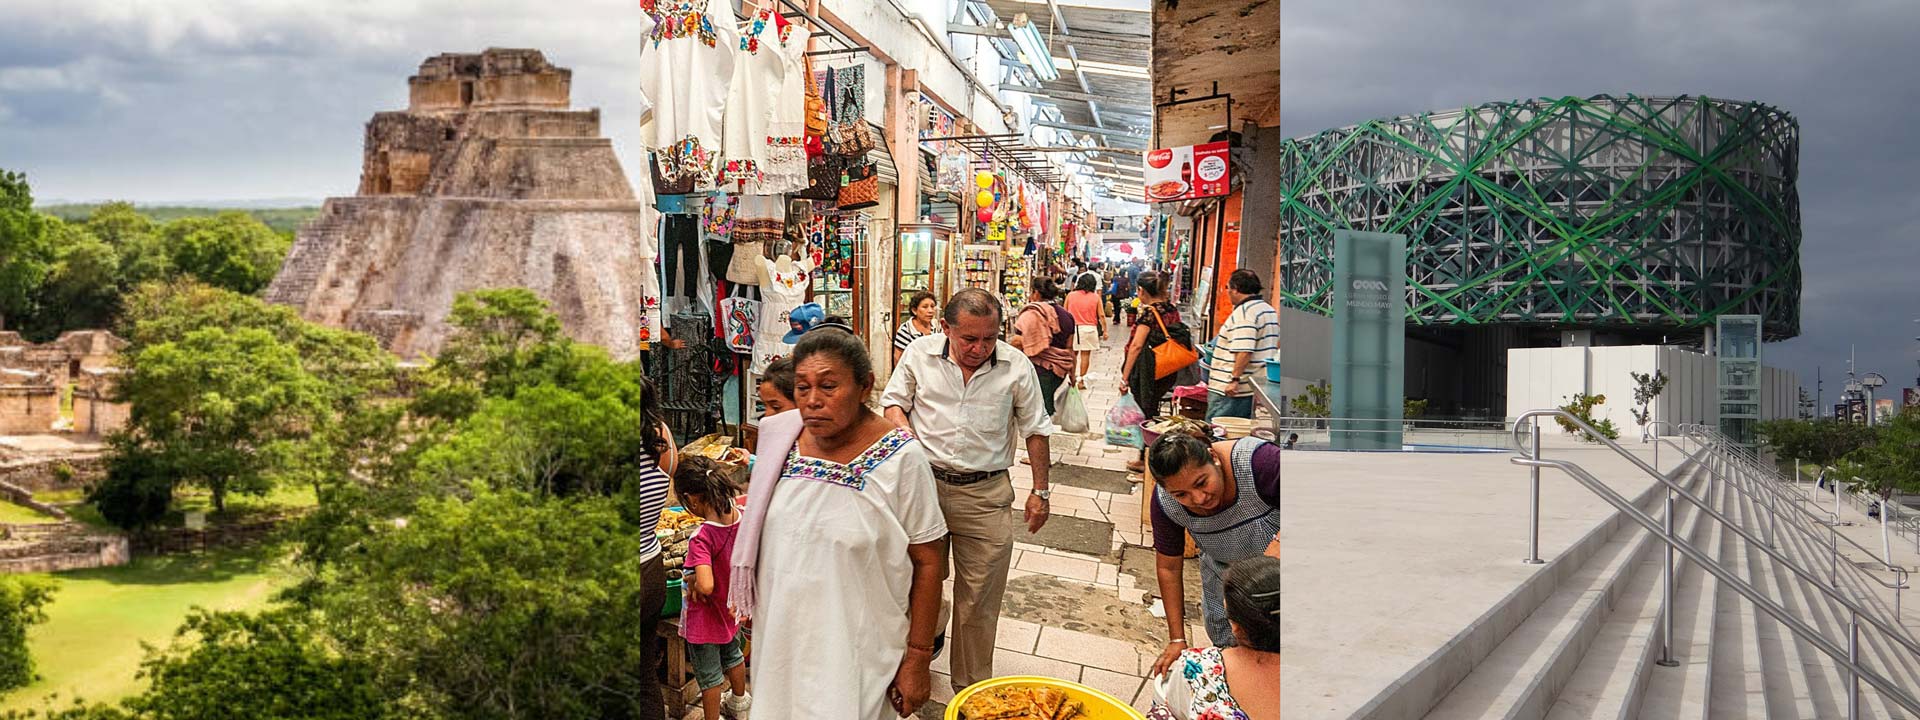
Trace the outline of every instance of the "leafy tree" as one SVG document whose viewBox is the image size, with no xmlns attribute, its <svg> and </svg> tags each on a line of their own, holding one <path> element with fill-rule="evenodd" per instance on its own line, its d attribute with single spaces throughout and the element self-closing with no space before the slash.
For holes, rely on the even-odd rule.
<svg viewBox="0 0 1920 720">
<path fill-rule="evenodd" d="M 115 451 L 108 457 L 108 474 L 88 493 L 88 499 L 106 520 L 119 527 L 138 530 L 153 526 L 164 518 L 169 508 L 174 487 L 174 472 L 164 464 L 165 458 L 137 442 L 132 435 L 121 434 L 111 438 Z"/>
<path fill-rule="evenodd" d="M 1313 418 L 1324 418 L 1330 415 L 1330 398 L 1331 394 L 1330 385 L 1323 383 L 1307 386 L 1305 395 L 1293 397 L 1292 404 L 1294 411 L 1302 417 Z"/>
<path fill-rule="evenodd" d="M 98 238 L 87 226 L 52 220 L 48 223 L 53 262 L 43 284 L 36 291 L 36 311 L 31 320 L 22 323 L 24 331 L 35 337 L 50 338 L 65 330 L 107 327 L 117 315 L 121 290 L 119 275 L 120 258 L 113 245 Z"/>
<path fill-rule="evenodd" d="M 425 385 L 416 404 L 416 412 L 429 417 L 459 419 L 477 410 L 481 397 L 508 397 L 519 387 L 532 384 L 535 374 L 571 359 L 570 340 L 564 335 L 561 323 L 540 297 L 522 287 L 473 291 L 457 295 L 447 320 L 450 328 L 447 340 L 425 376 Z"/>
<path fill-rule="evenodd" d="M 360 720 L 385 717 L 389 714 L 374 682 L 374 670 L 366 661 L 332 651 L 323 641 L 309 615 L 296 609 L 281 608 L 254 614 L 195 610 L 176 632 L 174 641 L 166 648 L 150 648 L 139 675 L 152 683 L 147 691 L 123 702 L 123 706 L 144 720 L 214 720 L 227 718 Z"/>
<path fill-rule="evenodd" d="M 1606 400 L 1605 394 L 1591 395 L 1584 393 L 1578 393 L 1569 397 L 1569 403 L 1558 407 L 1565 410 L 1590 426 L 1601 435 L 1610 440 L 1618 440 L 1618 430 L 1610 419 L 1595 420 L 1592 415 L 1592 408 L 1604 404 Z M 1589 435 L 1581 431 L 1579 427 L 1565 418 L 1556 416 L 1555 420 L 1566 433 L 1576 435 L 1586 442 L 1598 442 Z"/>
<path fill-rule="evenodd" d="M 93 209 L 84 222 L 85 227 L 98 238 L 116 248 L 122 248 L 143 238 L 155 236 L 156 227 L 153 221 L 128 202 L 118 201 L 103 204 Z"/>
<path fill-rule="evenodd" d="M 264 289 L 277 271 L 290 245 L 287 239 L 243 212 L 226 212 L 210 218 L 200 217 L 184 218 L 167 223 L 159 230 L 167 249 L 171 266 L 175 271 L 190 275 L 210 285 L 245 294 L 252 294 Z"/>
<path fill-rule="evenodd" d="M 262 329 L 209 327 L 189 332 L 180 340 L 151 345 L 134 352 L 118 391 L 132 404 L 127 438 L 155 456 L 157 464 L 175 470 L 180 481 L 204 486 L 212 493 L 215 511 L 223 513 L 228 492 L 263 494 L 273 489 L 278 469 L 298 457 L 301 444 L 315 426 L 326 421 L 331 389 L 304 368 L 297 350 Z"/>
<path fill-rule="evenodd" d="M 639 673 L 652 671 L 631 636 L 642 621 L 639 599 L 645 585 L 637 562 L 638 535 L 605 498 L 543 499 L 521 492 L 478 489 L 472 498 L 426 499 L 403 522 L 383 523 L 340 562 L 336 580 L 318 595 L 322 616 L 346 653 L 374 666 L 382 687 L 400 703 L 440 715 L 468 718 L 582 718 L 620 716 L 659 698 L 640 696 Z"/>
<path fill-rule="evenodd" d="M 1895 491 L 1908 492 L 1920 492 L 1920 410 L 1906 408 L 1888 422 L 1876 427 L 1877 442 L 1861 448 L 1847 456 L 1856 462 L 1851 474 L 1860 477 L 1866 490 L 1884 493 Z"/>
<path fill-rule="evenodd" d="M 37 677 L 27 641 L 27 628 L 47 620 L 44 608 L 52 599 L 56 586 L 50 581 L 24 576 L 0 577 L 0 691 L 10 690 L 29 684 Z"/>
<path fill-rule="evenodd" d="M 1645 428 L 1652 420 L 1650 405 L 1663 391 L 1669 381 L 1669 377 L 1662 371 L 1657 370 L 1652 375 L 1635 372 L 1629 372 L 1636 384 L 1634 392 L 1634 402 L 1637 407 L 1629 409 L 1637 424 L 1643 428 L 1643 440 L 1646 434 Z"/>
<path fill-rule="evenodd" d="M 1428 399 L 1409 399 L 1403 399 L 1403 418 L 1408 419 L 1412 419 L 1420 417 L 1424 415 L 1429 405 Z"/>
<path fill-rule="evenodd" d="M 1797 459 L 1823 466 L 1835 463 L 1863 448 L 1875 444 L 1875 428 L 1831 418 L 1809 420 L 1778 419 L 1762 421 L 1756 425 L 1756 432 L 1760 440 L 1774 451 L 1776 457 Z"/>
<path fill-rule="evenodd" d="M 4 327 L 6 320 L 27 315 L 31 311 L 33 294 L 43 281 L 48 271 L 49 253 L 46 235 L 50 219 L 34 210 L 30 186 L 24 174 L 0 169 L 0 327 Z"/>
</svg>

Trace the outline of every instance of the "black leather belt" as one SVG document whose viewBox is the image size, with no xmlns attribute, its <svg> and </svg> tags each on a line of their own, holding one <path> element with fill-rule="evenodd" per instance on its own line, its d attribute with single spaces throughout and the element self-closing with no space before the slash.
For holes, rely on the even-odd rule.
<svg viewBox="0 0 1920 720">
<path fill-rule="evenodd" d="M 942 482 L 953 485 L 969 485 L 988 480 L 1005 471 L 982 471 L 964 472 L 948 470 L 934 465 L 932 470 L 936 478 Z"/>
</svg>

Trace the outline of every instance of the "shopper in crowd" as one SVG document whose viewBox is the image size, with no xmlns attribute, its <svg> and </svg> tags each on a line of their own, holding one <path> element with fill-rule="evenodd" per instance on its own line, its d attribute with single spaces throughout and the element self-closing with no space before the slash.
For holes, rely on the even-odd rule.
<svg viewBox="0 0 1920 720">
<path fill-rule="evenodd" d="M 1158 584 L 1171 639 L 1153 668 L 1160 675 L 1189 644 L 1183 612 L 1185 589 L 1183 584 L 1186 538 L 1191 536 L 1200 553 L 1204 621 L 1211 643 L 1217 646 L 1233 645 L 1234 637 L 1225 609 L 1221 578 L 1228 564 L 1264 553 L 1278 558 L 1280 447 L 1255 436 L 1215 443 L 1184 431 L 1163 434 L 1150 449 L 1149 464 L 1156 485 L 1149 510 Z"/>
<path fill-rule="evenodd" d="M 794 377 L 791 358 L 781 358 L 770 363 L 757 388 L 758 394 L 766 409 L 763 417 L 769 417 L 795 408 L 793 397 Z"/>
<path fill-rule="evenodd" d="M 1026 355 L 997 338 L 1002 321 L 1001 301 L 986 290 L 968 287 L 949 298 L 943 317 L 944 332 L 920 339 L 909 347 L 880 400 L 887 417 L 900 427 L 909 427 L 926 447 L 950 536 L 953 583 L 951 678 L 955 691 L 993 676 L 993 658 L 998 622 L 1014 541 L 1011 510 L 1015 495 L 1008 472 L 1014 461 L 1016 441 L 1023 441 L 1032 466 L 1032 488 L 1023 508 L 1027 532 L 1038 532 L 1049 517 L 1049 438 L 1054 428 L 1044 408 L 1040 387 Z"/>
<path fill-rule="evenodd" d="M 642 381 L 638 408 L 641 420 L 638 468 L 634 482 L 637 513 L 634 521 L 637 527 L 651 528 L 656 526 L 666 507 L 678 458 L 675 440 L 661 413 L 659 389 L 649 381 Z M 638 559 L 644 591 L 640 599 L 639 616 L 646 619 L 633 631 L 644 667 L 652 667 L 658 663 L 662 650 L 657 634 L 657 619 L 665 603 L 666 579 L 661 543 L 652 532 L 641 532 L 639 538 L 641 545 Z M 636 697 L 657 697 L 659 692 L 653 673 L 640 673 Z M 659 703 L 642 703 L 637 717 L 643 720 L 662 720 L 665 708 Z"/>
<path fill-rule="evenodd" d="M 1254 381 L 1251 375 L 1255 370 L 1264 371 L 1264 363 L 1279 354 L 1279 315 L 1272 305 L 1261 298 L 1262 282 L 1252 270 L 1241 268 L 1230 274 L 1227 285 L 1228 295 L 1234 306 L 1213 341 L 1207 378 L 1209 401 L 1206 416 L 1209 420 L 1220 417 L 1252 418 Z"/>
<path fill-rule="evenodd" d="M 1131 320 L 1132 327 L 1121 370 L 1120 393 L 1132 395 L 1146 417 L 1150 419 L 1158 416 L 1162 398 L 1171 391 L 1176 377 L 1156 378 L 1156 361 L 1153 348 L 1168 340 L 1165 328 L 1180 323 L 1179 311 L 1170 303 L 1164 276 L 1156 272 L 1145 272 L 1139 276 L 1137 295 L 1140 309 L 1137 319 Z M 1127 468 L 1133 472 L 1143 472 L 1145 453 L 1144 447 L 1139 458 L 1128 463 Z"/>
<path fill-rule="evenodd" d="M 1082 261 L 1076 261 L 1074 271 L 1065 286 L 1069 288 L 1078 288 L 1083 278 L 1089 278 L 1093 280 L 1097 283 L 1100 277 L 1098 273 Z"/>
<path fill-rule="evenodd" d="M 1024 306 L 1015 320 L 1012 342 L 1031 362 L 1040 385 L 1043 406 L 1050 417 L 1054 411 L 1054 394 L 1067 379 L 1073 377 L 1075 357 L 1071 347 L 1076 322 L 1071 313 L 1058 304 L 1060 287 L 1048 279 L 1035 282 L 1032 291 L 1033 301 Z"/>
<path fill-rule="evenodd" d="M 892 365 L 897 366 L 903 353 L 912 342 L 935 332 L 934 322 L 938 309 L 938 303 L 933 293 L 925 290 L 914 292 L 907 303 L 908 317 L 895 332 L 892 339 Z"/>
<path fill-rule="evenodd" d="M 1112 308 L 1112 316 L 1115 326 L 1120 324 L 1123 310 L 1131 299 L 1133 295 L 1132 279 L 1123 271 L 1116 268 L 1108 279 L 1107 292 L 1107 298 Z"/>
<path fill-rule="evenodd" d="M 843 321 L 830 318 L 804 333 L 793 352 L 797 410 L 766 419 L 761 426 L 756 467 L 734 558 L 729 599 L 734 609 L 754 622 L 752 679 L 757 713 L 766 718 L 846 718 L 850 720 L 887 720 L 912 715 L 930 696 L 930 670 L 942 593 L 941 562 L 946 528 L 926 449 L 910 430 L 895 426 L 865 404 L 876 382 L 870 352 Z"/>
<path fill-rule="evenodd" d="M 685 603 L 681 632 L 701 691 L 702 718 L 720 720 L 723 707 L 728 716 L 743 717 L 751 707 L 740 629 L 727 603 L 732 556 L 740 514 L 735 502 L 738 490 L 719 464 L 704 457 L 689 457 L 681 461 L 673 476 L 675 493 L 687 511 L 704 519 L 688 542 L 683 568 L 689 574 L 682 583 Z"/>
<path fill-rule="evenodd" d="M 1185 650 L 1170 664 L 1164 696 L 1156 699 L 1148 714 L 1149 720 L 1207 720 L 1211 719 L 1278 720 L 1280 703 L 1279 626 L 1280 561 L 1275 557 L 1257 556 L 1230 564 L 1223 581 L 1226 611 L 1235 641 L 1231 647 L 1211 647 Z"/>
<path fill-rule="evenodd" d="M 1299 439 L 1298 433 L 1289 433 L 1284 445 L 1284 449 L 1290 450 L 1294 449 Z"/>
<path fill-rule="evenodd" d="M 1085 379 L 1090 367 L 1092 355 L 1108 337 L 1106 322 L 1106 307 L 1099 294 L 1099 280 L 1092 272 L 1080 274 L 1074 290 L 1067 295 L 1064 305 L 1075 321 L 1075 334 L 1073 346 L 1076 356 L 1074 375 L 1078 387 L 1084 390 L 1086 386 Z"/>
</svg>

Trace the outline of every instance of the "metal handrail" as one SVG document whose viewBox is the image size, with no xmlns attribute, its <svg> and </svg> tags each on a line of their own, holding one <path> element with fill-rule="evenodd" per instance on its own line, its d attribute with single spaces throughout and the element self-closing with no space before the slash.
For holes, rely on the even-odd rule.
<svg viewBox="0 0 1920 720">
<path fill-rule="evenodd" d="M 1887 562 L 1883 559 L 1874 557 L 1874 551 L 1862 545 L 1851 537 L 1838 535 L 1836 531 L 1832 531 L 1833 525 L 1828 523 L 1831 537 L 1837 540 L 1842 539 L 1859 551 L 1874 559 L 1874 562 L 1903 577 L 1911 573 L 1907 568 Z M 1726 448 L 1732 448 L 1737 459 L 1741 449 L 1731 443 L 1729 439 L 1715 429 L 1701 425 L 1691 425 L 1689 427 L 1694 428 L 1702 435 L 1706 436 L 1709 440 L 1721 445 L 1724 452 Z M 1823 522 L 1822 518 L 1802 508 L 1795 506 L 1790 506 L 1811 517 L 1817 522 Z M 1765 472 L 1764 466 L 1755 461 L 1749 459 L 1748 463 L 1755 470 L 1759 472 Z M 1892 585 L 1887 585 L 1884 581 L 1880 581 L 1883 586 L 1899 589 Z M 1769 491 L 1779 492 L 1777 487 L 1768 487 Z M 1902 587 L 1906 586 L 1902 581 Z M 1878 582 L 1878 578 L 1873 578 Z"/>
<path fill-rule="evenodd" d="M 1515 457 L 1513 463 L 1533 468 L 1550 467 L 1566 473 L 1627 517 L 1691 560 L 1805 641 L 1829 656 L 1834 662 L 1851 673 L 1856 682 L 1862 679 L 1881 692 L 1882 696 L 1910 712 L 1920 714 L 1920 701 L 1890 680 L 1858 663 L 1858 621 L 1860 614 L 1857 608 L 1849 625 L 1849 640 L 1847 649 L 1842 649 L 1827 639 L 1823 634 L 1792 615 L 1785 607 L 1778 605 L 1687 541 L 1681 540 L 1671 527 L 1665 528 L 1581 467 L 1569 462 Z M 1848 706 L 1849 717 L 1858 717 L 1858 685 L 1850 691 Z M 1707 513 L 1724 523 L 1724 518 L 1703 506 Z M 1672 604 L 1663 606 L 1663 613 L 1670 617 Z M 1727 528 L 1746 535 L 1729 524 Z M 1664 640 L 1671 643 L 1670 633 Z"/>
<path fill-rule="evenodd" d="M 1647 463 L 1604 436 L 1583 420 L 1566 411 L 1555 408 L 1528 411 L 1516 418 L 1516 431 L 1521 420 L 1542 416 L 1557 416 L 1567 419 L 1598 442 L 1603 443 L 1666 486 L 1669 492 L 1669 503 L 1674 496 L 1683 499 L 1749 543 L 1750 547 L 1766 554 L 1804 580 L 1857 615 L 1864 615 L 1867 621 L 1910 652 L 1920 657 L 1920 645 L 1875 615 L 1819 580 L 1815 575 L 1762 541 L 1694 495 L 1651 467 Z M 1512 460 L 1515 464 L 1526 465 L 1540 460 L 1537 444 L 1532 455 L 1527 455 L 1524 447 L 1518 451 L 1520 455 Z M 1537 545 L 1538 528 L 1537 500 L 1531 531 Z M 1703 446 L 1701 454 L 1711 449 Z"/>
<path fill-rule="evenodd" d="M 1895 622 L 1904 626 L 1901 615 L 1902 601 L 1901 591 L 1910 587 L 1908 580 L 1909 570 L 1877 559 L 1876 561 L 1894 574 L 1895 578 L 1891 583 L 1876 576 L 1866 573 L 1850 562 L 1856 576 L 1866 578 L 1881 586 L 1894 590 L 1894 602 Z M 1871 557 L 1873 552 L 1849 537 L 1840 536 L 1832 525 L 1827 525 L 1830 554 L 1830 583 L 1838 585 L 1838 539 L 1844 538 L 1857 549 Z M 1690 432 L 1697 432 L 1708 439 L 1702 441 L 1703 445 L 1712 442 L 1734 459 L 1747 466 L 1749 473 L 1764 470 L 1759 465 L 1745 461 L 1735 453 L 1728 452 L 1726 444 L 1714 441 L 1715 434 L 1723 441 L 1725 436 L 1703 426 L 1689 425 Z M 1764 502 L 1735 481 L 1732 487 L 1754 503 L 1768 505 L 1771 522 L 1774 504 Z M 1820 540 L 1817 531 L 1792 522 L 1790 516 L 1788 525 L 1815 542 Z M 1771 498 L 1779 499 L 1779 489 L 1767 488 Z M 1718 478 L 1722 478 L 1721 472 L 1709 465 L 1708 470 Z M 1771 533 L 1773 525 L 1769 522 L 1767 544 L 1772 545 Z M 1764 486 L 1765 482 L 1754 485 Z"/>
</svg>

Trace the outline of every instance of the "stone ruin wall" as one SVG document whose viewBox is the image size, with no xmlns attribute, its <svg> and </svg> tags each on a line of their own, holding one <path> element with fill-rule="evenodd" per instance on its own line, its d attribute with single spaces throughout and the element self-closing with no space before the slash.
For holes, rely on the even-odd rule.
<svg viewBox="0 0 1920 720">
<path fill-rule="evenodd" d="M 480 54 L 446 54 L 429 58 L 410 81 L 410 110 L 377 113 L 368 124 L 358 196 L 327 199 L 318 218 L 300 231 L 266 299 L 298 307 L 308 320 L 370 333 L 406 360 L 434 354 L 445 340 L 445 318 L 457 293 L 482 288 L 525 286 L 549 301 L 573 339 L 602 346 L 623 360 L 637 356 L 641 273 L 647 271 L 634 243 L 640 232 L 640 207 L 607 138 L 601 137 L 599 111 L 567 109 L 570 72 L 552 66 L 535 50 L 490 50 Z"/>
<path fill-rule="evenodd" d="M 76 418 L 71 430 L 91 434 L 105 434 L 125 425 L 130 412 L 125 404 L 110 401 L 115 355 L 127 346 L 127 342 L 103 330 L 68 331 L 49 343 L 31 344 L 13 332 L 0 332 L 0 435 L 24 435 L 53 433 L 61 419 L 61 394 L 72 391 Z"/>
</svg>

